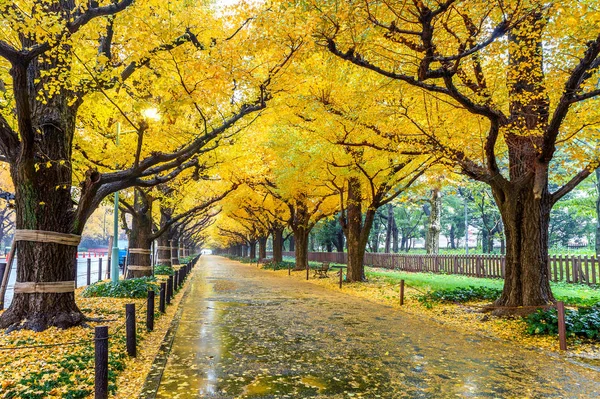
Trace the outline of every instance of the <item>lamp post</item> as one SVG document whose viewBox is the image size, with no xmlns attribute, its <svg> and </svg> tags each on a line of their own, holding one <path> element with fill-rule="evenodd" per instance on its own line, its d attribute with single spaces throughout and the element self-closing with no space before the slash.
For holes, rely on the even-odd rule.
<svg viewBox="0 0 600 399">
<path fill-rule="evenodd" d="M 114 222 L 113 220 L 114 235 L 112 251 L 111 276 L 111 281 L 115 283 L 119 281 L 119 249 L 118 245 L 119 227 L 118 223 L 119 215 L 119 191 L 114 192 Z M 143 111 L 142 113 L 145 118 L 156 120 L 160 119 L 160 114 L 156 108 L 150 108 Z M 136 130 L 121 131 L 121 126 L 120 122 L 117 122 L 116 127 L 116 146 L 119 146 L 119 139 L 121 134 L 124 134 L 138 132 Z"/>
</svg>

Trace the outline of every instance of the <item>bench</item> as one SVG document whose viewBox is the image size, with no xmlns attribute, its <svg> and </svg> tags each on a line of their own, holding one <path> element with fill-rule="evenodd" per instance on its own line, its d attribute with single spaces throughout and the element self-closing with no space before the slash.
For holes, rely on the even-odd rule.
<svg viewBox="0 0 600 399">
<path fill-rule="evenodd" d="M 315 269 L 314 270 L 314 275 L 313 277 L 325 278 L 329 276 L 327 274 L 328 272 L 330 267 L 330 263 L 328 262 L 322 262 L 321 266 L 319 268 Z"/>
</svg>

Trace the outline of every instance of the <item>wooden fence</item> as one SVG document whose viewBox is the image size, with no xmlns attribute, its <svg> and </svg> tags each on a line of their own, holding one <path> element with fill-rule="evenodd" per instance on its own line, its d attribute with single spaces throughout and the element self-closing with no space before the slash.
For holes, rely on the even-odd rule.
<svg viewBox="0 0 600 399">
<path fill-rule="evenodd" d="M 490 278 L 504 278 L 505 268 L 505 257 L 501 255 L 418 255 L 375 253 L 366 253 L 364 259 L 365 265 L 389 269 L 416 272 L 428 272 L 444 274 L 452 274 Z M 574 283 L 597 284 L 600 280 L 600 260 L 594 256 L 554 255 L 549 257 L 548 270 L 551 281 Z M 327 262 L 347 264 L 347 253 L 331 252 L 309 252 L 309 261 Z M 283 252 L 284 256 L 294 257 L 294 252 Z"/>
</svg>

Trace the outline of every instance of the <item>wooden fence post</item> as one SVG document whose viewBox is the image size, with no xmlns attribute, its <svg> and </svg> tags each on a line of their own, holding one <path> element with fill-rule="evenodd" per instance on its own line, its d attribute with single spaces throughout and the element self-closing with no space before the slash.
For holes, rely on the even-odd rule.
<svg viewBox="0 0 600 399">
<path fill-rule="evenodd" d="M 556 305 L 557 310 L 558 314 L 558 324 L 559 342 L 560 350 L 567 350 L 566 336 L 565 313 L 564 302 L 558 301 Z"/>
<path fill-rule="evenodd" d="M 108 399 L 108 346 L 109 345 L 108 338 L 108 326 L 99 326 L 95 328 L 95 389 L 95 399 Z"/>
<path fill-rule="evenodd" d="M 405 280 L 401 279 L 403 280 L 400 280 L 400 305 L 402 306 L 404 303 L 404 294 L 405 284 Z"/>
<path fill-rule="evenodd" d="M 147 331 L 149 332 L 153 331 L 154 327 L 154 323 L 155 301 L 155 294 L 154 290 L 149 290 L 147 294 L 147 306 L 146 323 Z"/>
<path fill-rule="evenodd" d="M 127 352 L 130 357 L 136 357 L 136 329 L 135 308 L 135 304 L 126 304 L 126 342 Z"/>
<path fill-rule="evenodd" d="M 166 283 L 162 282 L 160 283 L 159 300 L 159 310 L 161 313 L 165 313 L 165 303 L 166 297 L 165 299 L 166 293 Z"/>
</svg>

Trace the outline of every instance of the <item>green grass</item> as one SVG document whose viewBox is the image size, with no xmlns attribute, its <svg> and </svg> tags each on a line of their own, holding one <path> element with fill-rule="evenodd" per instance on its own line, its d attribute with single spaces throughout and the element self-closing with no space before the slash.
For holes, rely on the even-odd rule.
<svg viewBox="0 0 600 399">
<path fill-rule="evenodd" d="M 367 277 L 373 276 L 381 279 L 386 282 L 394 284 L 399 284 L 400 280 L 404 279 L 407 285 L 416 287 L 421 290 L 432 290 L 462 288 L 467 288 L 471 286 L 502 289 L 504 281 L 496 279 L 479 278 L 456 275 L 447 275 L 428 273 L 416 273 L 397 271 L 383 271 L 379 269 L 367 267 L 366 270 Z M 590 305 L 600 302 L 600 288 L 579 284 L 551 283 L 552 290 L 556 299 L 565 301 L 566 303 L 576 305 Z"/>
</svg>

